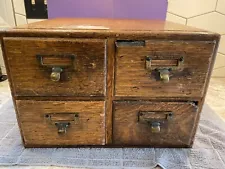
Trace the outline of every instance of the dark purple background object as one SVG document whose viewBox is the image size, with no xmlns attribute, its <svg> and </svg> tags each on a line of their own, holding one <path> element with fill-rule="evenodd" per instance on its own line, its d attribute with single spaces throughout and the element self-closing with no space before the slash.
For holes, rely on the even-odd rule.
<svg viewBox="0 0 225 169">
<path fill-rule="evenodd" d="M 165 20 L 166 16 L 167 6 L 167 0 L 48 0 L 48 14 L 49 18 L 64 17 L 81 17 L 104 18 L 119 18 L 140 19 L 156 19 Z"/>
</svg>

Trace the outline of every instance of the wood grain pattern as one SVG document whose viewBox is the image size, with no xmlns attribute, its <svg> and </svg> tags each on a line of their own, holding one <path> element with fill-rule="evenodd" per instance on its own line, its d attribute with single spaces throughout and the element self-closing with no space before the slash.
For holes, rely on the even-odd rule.
<svg viewBox="0 0 225 169">
<path fill-rule="evenodd" d="M 136 20 L 118 19 L 82 18 L 58 18 L 60 19 L 55 19 L 34 23 L 16 28 L 5 30 L 0 30 L 0 36 L 17 37 L 44 37 L 85 38 L 101 38 L 106 39 L 106 38 L 129 39 L 159 39 L 182 40 L 212 40 L 218 40 L 220 35 L 218 34 L 195 28 L 187 26 L 166 21 Z"/>
<path fill-rule="evenodd" d="M 220 38 L 218 34 L 165 21 L 156 21 L 116 19 L 85 19 L 81 18 L 71 19 L 63 18 L 44 21 L 6 30 L 0 30 L 0 37 L 12 94 L 16 109 L 21 133 L 25 147 L 78 147 L 82 146 L 101 147 L 188 147 L 192 146 L 211 73 Z M 162 127 L 160 134 L 150 132 L 150 126 L 137 120 L 138 111 L 173 111 L 175 115 L 172 123 L 165 123 Z M 159 73 L 146 69 L 145 59 L 147 55 L 153 57 L 152 66 L 163 66 L 168 67 L 177 65 L 177 58 L 184 55 L 184 62 L 180 67 L 172 71 L 169 84 L 158 81 Z M 52 120 L 64 121 L 72 119 L 75 111 L 80 113 L 80 125 L 71 125 L 68 129 L 68 133 L 64 136 L 57 134 L 57 126 L 48 124 L 43 114 L 50 113 L 60 113 L 53 116 Z M 71 66 L 71 58 L 59 58 L 58 55 L 67 55 L 73 53 L 76 57 L 71 67 L 66 69 L 61 82 L 52 82 L 49 77 L 51 72 L 51 66 L 58 65 Z M 45 67 L 41 66 L 36 57 L 37 54 L 45 55 L 44 59 Z M 160 120 L 164 114 L 151 114 L 146 116 Z M 143 42 L 137 46 L 120 42 L 133 42 Z M 197 104 L 198 110 L 193 103 Z"/>
<path fill-rule="evenodd" d="M 105 41 L 103 40 L 90 39 L 74 40 L 63 39 L 19 38 L 4 38 L 5 47 L 7 60 L 11 71 L 12 81 L 14 84 L 15 95 L 20 96 L 104 96 L 105 92 Z M 64 69 L 61 80 L 58 82 L 51 81 L 50 76 L 52 69 L 46 66 L 42 66 L 35 55 L 46 55 L 50 57 L 56 55 L 63 55 L 65 54 L 74 54 L 75 56 L 73 66 Z M 58 61 L 53 63 L 58 65 Z M 63 60 L 60 57 L 58 59 Z"/>
<path fill-rule="evenodd" d="M 167 39 L 172 40 L 198 41 L 200 40 L 205 41 L 209 41 L 213 40 L 218 41 L 220 37 L 220 35 L 216 33 L 211 34 L 213 33 L 203 32 L 205 33 L 199 32 L 192 32 L 184 31 L 186 32 L 174 31 L 141 31 L 119 31 L 115 32 L 98 30 L 62 30 L 48 29 L 50 30 L 44 29 L 21 29 L 17 30 L 14 29 L 3 32 L 0 31 L 0 34 L 5 37 L 39 37 L 58 38 L 93 38 L 102 39 L 113 38 L 125 40 L 124 39 L 130 40 L 131 39 L 139 40 L 148 39 L 163 40 Z"/>
<path fill-rule="evenodd" d="M 158 147 L 190 147 L 194 129 L 193 126 L 195 124 L 197 115 L 197 111 L 196 107 L 189 103 L 185 102 L 145 102 L 129 101 L 125 102 L 121 101 L 115 102 L 114 101 L 113 124 L 113 143 L 116 145 L 142 145 Z M 161 126 L 161 133 L 152 133 L 150 125 L 146 123 L 140 123 L 138 120 L 138 113 L 141 111 L 172 111 L 174 114 L 173 119 L 169 122 L 167 126 Z"/>
<path fill-rule="evenodd" d="M 106 142 L 107 144 L 111 144 L 112 142 L 112 105 L 112 98 L 114 94 L 114 68 L 115 60 L 114 62 L 115 54 L 115 39 L 108 39 L 107 44 L 107 85 L 106 83 L 107 89 L 106 107 Z"/>
<path fill-rule="evenodd" d="M 150 40 L 146 42 L 146 46 L 142 47 L 117 46 L 116 61 L 116 72 L 115 79 L 116 83 L 115 88 L 115 95 L 118 96 L 141 97 L 202 97 L 204 89 L 205 83 L 206 78 L 208 73 L 208 68 L 212 58 L 213 51 L 215 44 L 214 42 L 198 42 L 176 41 L 152 41 Z M 183 56 L 184 60 L 182 64 L 176 70 L 172 70 L 170 74 L 170 81 L 167 83 L 160 81 L 158 72 L 154 70 L 150 71 L 146 69 L 145 65 L 146 59 L 145 61 L 146 56 L 154 57 L 156 58 L 160 57 L 166 59 L 172 58 L 172 61 L 174 56 Z"/>
<path fill-rule="evenodd" d="M 106 18 L 108 19 L 102 18 L 57 18 L 55 19 L 50 19 L 46 21 L 37 22 L 26 25 L 22 25 L 17 27 L 16 30 L 21 29 L 43 29 L 65 30 L 69 29 L 70 30 L 100 30 L 102 31 L 107 30 L 114 31 L 118 30 L 135 31 L 145 31 L 143 30 L 162 31 L 179 31 L 208 32 L 208 31 L 180 24 L 173 23 L 173 22 L 158 20 L 144 20 L 138 19 L 140 20 L 130 19 L 114 19 Z"/>
<path fill-rule="evenodd" d="M 100 101 L 84 102 L 76 102 L 66 101 L 68 102 L 60 101 L 37 101 L 33 100 L 25 101 L 18 100 L 16 101 L 18 113 L 21 124 L 22 132 L 25 143 L 25 146 L 34 145 L 32 146 L 49 145 L 61 146 L 72 145 L 105 145 L 105 123 L 104 102 Z M 54 113 L 65 113 L 65 117 L 67 113 L 72 113 L 75 112 L 79 113 L 79 124 L 74 124 L 72 123 L 65 134 L 58 134 L 57 128 L 54 124 L 50 124 L 46 121 L 45 114 Z"/>
<path fill-rule="evenodd" d="M 195 137 L 197 130 L 197 129 L 199 122 L 203 106 L 204 105 L 206 96 L 208 89 L 211 77 L 213 70 L 214 65 L 215 63 L 216 57 L 220 42 L 220 38 L 219 40 L 217 40 L 215 45 L 213 51 L 212 59 L 208 69 L 208 77 L 206 77 L 206 82 L 204 90 L 203 96 L 199 102 L 199 113 L 197 117 L 196 123 L 194 125 L 194 131 L 195 131 L 192 138 L 192 142 L 191 144 L 193 145 Z"/>
</svg>

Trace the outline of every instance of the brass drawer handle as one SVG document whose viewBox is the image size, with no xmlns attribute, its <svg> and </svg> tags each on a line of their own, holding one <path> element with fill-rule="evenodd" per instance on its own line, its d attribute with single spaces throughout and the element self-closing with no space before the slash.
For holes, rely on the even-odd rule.
<svg viewBox="0 0 225 169">
<path fill-rule="evenodd" d="M 57 128 L 59 134 L 64 134 L 66 133 L 68 128 L 73 124 L 79 124 L 79 113 L 73 112 L 75 113 L 53 113 L 45 114 L 45 116 L 44 116 L 47 121 L 50 125 L 55 125 Z"/>
<path fill-rule="evenodd" d="M 173 112 L 167 111 L 140 111 L 138 114 L 138 121 L 139 123 L 148 124 L 151 128 L 151 132 L 154 133 L 160 133 L 161 131 L 161 127 L 173 119 Z"/>
<path fill-rule="evenodd" d="M 58 129 L 58 133 L 66 133 L 68 126 L 69 128 L 70 122 L 55 122 L 55 126 L 56 125 Z"/>
<path fill-rule="evenodd" d="M 159 133 L 161 129 L 160 124 L 160 122 L 152 122 L 151 125 L 151 132 L 154 133 Z"/>
<path fill-rule="evenodd" d="M 51 72 L 52 71 L 50 75 L 50 79 L 55 82 L 57 82 L 61 80 L 61 74 L 64 70 L 65 68 L 74 67 L 74 63 L 75 55 L 71 54 L 63 54 L 61 55 L 37 55 L 37 58 L 40 63 L 40 65 L 44 67 L 51 68 Z"/>
<path fill-rule="evenodd" d="M 50 76 L 50 77 L 52 81 L 60 81 L 61 75 L 61 74 L 63 71 L 63 69 L 59 67 L 54 67 L 52 68 L 52 72 Z"/>
<path fill-rule="evenodd" d="M 147 70 L 152 71 L 158 71 L 159 73 L 159 77 L 162 82 L 168 83 L 170 80 L 170 72 L 174 70 L 176 70 L 180 68 L 182 63 L 184 62 L 184 57 L 174 57 L 168 58 L 164 56 L 165 57 L 161 57 L 153 59 L 155 57 L 147 56 L 146 57 L 146 64 L 145 66 Z"/>
<path fill-rule="evenodd" d="M 170 72 L 169 69 L 163 68 L 165 69 L 160 69 L 158 70 L 160 75 L 160 80 L 166 83 L 168 83 L 170 79 L 170 75 L 169 77 Z"/>
</svg>

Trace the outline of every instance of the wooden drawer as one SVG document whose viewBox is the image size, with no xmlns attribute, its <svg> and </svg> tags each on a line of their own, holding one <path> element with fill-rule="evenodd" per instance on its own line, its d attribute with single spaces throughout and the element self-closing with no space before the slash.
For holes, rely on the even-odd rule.
<svg viewBox="0 0 225 169">
<path fill-rule="evenodd" d="M 91 39 L 77 39 L 43 38 L 11 38 L 5 37 L 4 41 L 6 56 L 8 62 L 13 85 L 14 87 L 15 95 L 20 96 L 104 96 L 105 92 L 104 86 L 105 82 L 105 40 Z"/>
<path fill-rule="evenodd" d="M 205 83 L 210 65 L 215 44 L 214 42 L 192 41 L 159 41 L 148 40 L 146 41 L 117 41 L 116 44 L 117 48 L 116 59 L 116 69 L 115 78 L 116 82 L 115 87 L 115 95 L 118 96 L 145 97 L 199 97 L 203 96 Z"/>
<path fill-rule="evenodd" d="M 139 102 L 133 101 L 127 102 L 119 101 L 114 103 L 113 122 L 113 144 L 117 145 L 138 146 L 167 147 L 190 147 L 192 143 L 195 131 L 195 127 L 197 118 L 197 108 L 194 103 L 182 102 Z"/>
<path fill-rule="evenodd" d="M 80 101 L 39 101 L 17 100 L 16 102 L 20 124 L 24 141 L 26 147 L 56 146 L 79 145 L 105 145 L 105 124 L 104 101 L 94 101 L 90 102 Z"/>
</svg>

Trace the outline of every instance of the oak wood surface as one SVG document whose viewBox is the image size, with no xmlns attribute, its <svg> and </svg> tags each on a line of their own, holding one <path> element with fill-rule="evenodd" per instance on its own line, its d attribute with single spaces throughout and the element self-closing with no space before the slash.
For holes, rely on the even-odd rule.
<svg viewBox="0 0 225 169">
<path fill-rule="evenodd" d="M 39 38 L 4 38 L 7 61 L 11 70 L 12 82 L 14 86 L 15 95 L 20 96 L 105 96 L 105 40 L 89 39 L 77 39 L 73 40 L 63 39 L 53 39 L 49 38 L 45 39 Z M 37 54 L 44 57 L 55 58 L 47 62 L 44 59 L 45 64 L 52 65 L 48 63 L 51 61 L 53 65 L 58 65 L 58 62 L 66 62 L 60 55 L 73 54 L 75 58 L 69 62 L 72 63 L 70 67 L 64 68 L 64 70 L 61 74 L 61 80 L 57 82 L 51 80 L 50 75 L 52 71 L 52 68 L 48 66 L 41 66 L 40 62 L 37 58 Z M 68 57 L 66 61 L 68 62 Z"/>
<path fill-rule="evenodd" d="M 162 31 L 179 31 L 208 32 L 208 31 L 192 27 L 174 23 L 173 22 L 158 20 L 146 20 L 124 19 L 113 19 L 95 18 L 89 19 L 91 18 L 58 18 L 54 19 L 49 19 L 46 21 L 37 22 L 26 25 L 22 25 L 17 27 L 16 29 L 59 29 L 63 30 L 67 29 L 74 30 L 107 30 L 114 31 L 118 30 L 135 31 L 142 31 L 146 30 L 157 31 L 161 30 Z"/>
<path fill-rule="evenodd" d="M 108 39 L 107 44 L 107 78 L 106 89 L 107 87 L 106 108 L 106 144 L 112 144 L 112 106 L 113 106 L 112 104 L 114 92 L 114 73 L 115 55 L 115 39 Z"/>
<path fill-rule="evenodd" d="M 115 81 L 115 95 L 118 96 L 145 97 L 202 97 L 204 89 L 205 83 L 206 78 L 208 73 L 208 68 L 211 62 L 213 51 L 215 44 L 213 41 L 209 42 L 201 41 L 197 42 L 185 41 L 158 41 L 150 40 L 146 42 L 146 46 L 117 46 L 116 60 Z M 162 65 L 158 62 L 158 66 L 154 64 L 154 69 L 151 70 L 146 68 L 146 56 L 150 56 L 153 60 L 158 59 L 174 60 L 174 56 L 176 58 L 183 57 L 184 59 L 183 63 L 174 70 L 170 70 L 170 81 L 167 83 L 162 82 L 159 77 L 159 72 L 155 70 L 155 68 L 165 67 L 172 68 L 172 66 L 168 65 Z"/>
<path fill-rule="evenodd" d="M 195 106 L 190 103 L 184 102 L 147 102 L 123 101 L 114 102 L 113 121 L 113 143 L 116 145 L 145 145 L 161 147 L 174 146 L 189 147 L 191 144 L 191 140 L 194 130 L 193 125 L 195 124 L 197 115 L 197 110 Z M 152 133 L 150 124 L 138 121 L 138 113 L 141 111 L 147 111 L 156 112 L 155 117 L 155 121 L 157 121 L 157 115 L 162 111 L 169 111 L 173 112 L 173 117 L 168 124 L 162 125 L 160 133 Z M 165 122 L 168 120 L 164 120 Z"/>
<path fill-rule="evenodd" d="M 131 39 L 131 37 L 137 39 L 146 39 L 150 38 L 159 39 L 166 39 L 164 38 L 174 39 L 197 40 L 201 39 L 208 40 L 214 39 L 215 41 L 221 35 L 195 28 L 179 24 L 166 21 L 154 20 L 138 20 L 118 19 L 82 18 L 58 18 L 39 22 L 21 26 L 15 28 L 3 30 L 0 31 L 0 36 L 12 36 L 35 37 L 67 37 L 76 38 L 80 37 L 85 38 L 107 38 L 111 37 L 114 38 Z"/>
<path fill-rule="evenodd" d="M 220 39 L 218 39 L 215 44 L 213 51 L 211 62 L 208 68 L 208 77 L 207 75 L 206 79 L 203 96 L 199 102 L 199 111 L 196 122 L 195 121 L 194 128 L 194 133 L 192 139 L 192 143 L 191 143 L 193 146 L 195 136 L 197 132 L 197 129 L 201 115 L 204 103 L 205 103 L 206 96 L 208 89 L 211 77 L 217 54 L 220 42 Z"/>
<path fill-rule="evenodd" d="M 0 36 L 13 99 L 15 104 L 20 128 L 25 147 L 74 147 L 78 146 L 111 147 L 191 147 L 193 143 L 210 77 L 218 46 L 220 35 L 218 34 L 165 21 L 102 19 L 64 19 L 60 18 L 44 21 L 6 30 L 0 30 Z M 149 125 L 141 124 L 135 120 L 139 111 L 171 111 L 175 112 L 173 123 L 163 126 L 161 134 L 149 133 Z M 58 135 L 56 126 L 50 125 L 46 121 L 43 114 L 56 112 L 60 113 L 52 119 L 64 120 L 73 117 L 67 112 L 74 112 L 80 110 L 82 126 L 71 125 L 65 138 Z M 150 56 L 154 58 L 151 64 L 155 67 L 162 65 L 168 67 L 177 65 L 177 58 L 184 55 L 184 63 L 176 70 L 172 70 L 170 83 L 162 83 L 157 79 L 159 75 L 146 69 L 145 57 Z M 70 66 L 70 58 L 57 58 L 62 54 L 80 53 L 76 63 L 70 68 L 66 68 L 63 77 L 69 77 L 73 74 L 72 81 L 53 82 L 50 81 L 51 66 L 55 64 Z M 40 53 L 49 57 L 44 57 L 43 61 L 48 66 L 42 67 L 35 56 Z M 129 41 L 133 43 L 140 41 L 140 46 L 130 45 Z M 194 104 L 198 106 L 197 110 Z"/>
<path fill-rule="evenodd" d="M 23 134 L 25 145 L 29 146 L 30 144 L 38 146 L 39 145 L 76 145 L 105 145 L 105 122 L 104 101 L 95 101 L 85 102 L 77 101 L 79 102 L 63 101 L 37 101 L 33 100 L 25 101 L 17 100 L 16 103 L 19 117 Z M 79 114 L 79 120 L 77 124 L 71 122 L 70 126 L 65 134 L 58 134 L 57 128 L 54 124 L 50 124 L 48 120 L 45 117 L 46 114 L 55 113 L 65 114 L 65 116 L 68 116 L 67 113 L 73 113 L 75 112 Z M 58 117 L 59 123 L 61 119 Z"/>
</svg>

